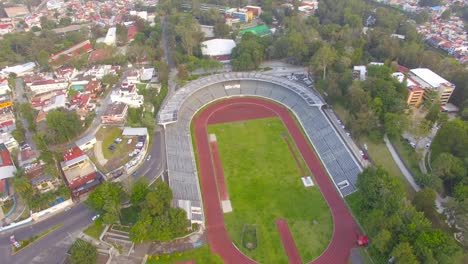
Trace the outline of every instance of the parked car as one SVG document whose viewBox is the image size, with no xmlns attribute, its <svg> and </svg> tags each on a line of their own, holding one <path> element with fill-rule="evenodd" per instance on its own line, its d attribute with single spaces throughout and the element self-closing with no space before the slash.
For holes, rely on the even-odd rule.
<svg viewBox="0 0 468 264">
<path fill-rule="evenodd" d="M 100 216 L 101 215 L 97 214 L 92 217 L 92 221 L 94 221 L 100 217 Z"/>
<path fill-rule="evenodd" d="M 128 138 L 127 144 L 131 144 L 133 140 L 131 137 L 129 140 Z"/>
<path fill-rule="evenodd" d="M 145 160 L 149 161 L 151 159 L 151 155 L 148 155 L 147 159 Z"/>
<path fill-rule="evenodd" d="M 361 156 L 364 160 L 368 160 L 368 156 L 363 152 L 365 151 L 360 150 L 359 152 Z"/>
<path fill-rule="evenodd" d="M 113 144 L 109 146 L 108 149 L 112 151 L 117 147 Z"/>
<path fill-rule="evenodd" d="M 411 142 L 409 143 L 412 148 L 416 148 L 416 144 L 413 142 Z"/>
<path fill-rule="evenodd" d="M 114 143 L 118 144 L 122 142 L 122 139 L 120 138 L 116 138 L 114 141 Z"/>
<path fill-rule="evenodd" d="M 10 237 L 10 241 L 14 247 L 15 246 L 16 248 L 20 248 L 21 247 L 20 243 L 16 240 L 14 235 L 13 235 L 11 236 Z"/>
</svg>

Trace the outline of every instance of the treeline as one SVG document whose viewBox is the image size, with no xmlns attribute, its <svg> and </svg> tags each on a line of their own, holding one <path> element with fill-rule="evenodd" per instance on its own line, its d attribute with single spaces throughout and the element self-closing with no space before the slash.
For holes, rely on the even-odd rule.
<svg viewBox="0 0 468 264">
<path fill-rule="evenodd" d="M 432 227 L 430 222 L 423 213 L 417 210 L 406 198 L 405 188 L 399 179 L 391 176 L 381 168 L 367 168 L 359 176 L 357 185 L 360 191 L 352 197 L 350 202 L 360 221 L 365 227 L 371 239 L 369 250 L 372 254 L 376 263 L 414 264 L 419 263 L 456 263 L 459 259 L 461 251 L 452 238 L 446 233 Z M 422 191 L 417 194 L 422 196 L 417 204 L 429 209 L 435 209 L 435 194 Z"/>
<path fill-rule="evenodd" d="M 257 69 L 263 59 L 281 59 L 286 58 L 293 63 L 311 66 L 310 71 L 317 81 L 317 87 L 325 91 L 329 96 L 331 100 L 344 100 L 349 97 L 349 88 L 352 82 L 351 69 L 353 65 L 362 65 L 373 61 L 386 62 L 389 66 L 393 61 L 408 68 L 426 67 L 431 69 L 455 84 L 457 88 L 450 101 L 466 109 L 468 94 L 468 70 L 452 58 L 443 55 L 425 45 L 416 30 L 415 24 L 409 21 L 407 17 L 395 10 L 383 7 L 375 7 L 360 0 L 343 1 L 335 0 L 325 0 L 320 2 L 320 7 L 317 11 L 315 16 L 303 17 L 293 10 L 283 9 L 278 6 L 273 6 L 272 11 L 266 10 L 272 14 L 282 26 L 277 28 L 276 32 L 270 37 L 259 38 L 243 37 L 239 47 L 254 46 L 248 49 L 239 48 L 233 55 L 233 61 L 243 63 L 233 63 L 234 69 L 240 71 Z M 364 25 L 368 22 L 368 18 L 374 18 L 376 22 L 364 30 Z M 400 40 L 390 35 L 395 33 L 405 35 L 405 40 Z"/>
</svg>

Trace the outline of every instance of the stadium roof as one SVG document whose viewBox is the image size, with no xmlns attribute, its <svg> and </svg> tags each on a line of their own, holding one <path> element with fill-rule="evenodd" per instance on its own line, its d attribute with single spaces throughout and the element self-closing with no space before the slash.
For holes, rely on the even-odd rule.
<svg viewBox="0 0 468 264">
<path fill-rule="evenodd" d="M 240 29 L 240 34 L 251 33 L 256 35 L 260 37 L 266 36 L 271 34 L 271 30 L 265 25 L 262 25 L 258 26 L 241 30 Z"/>
<path fill-rule="evenodd" d="M 232 51 L 233 48 L 236 47 L 234 40 L 230 39 L 213 39 L 206 41 L 202 42 L 202 51 L 203 55 L 212 56 L 230 55 Z"/>
</svg>

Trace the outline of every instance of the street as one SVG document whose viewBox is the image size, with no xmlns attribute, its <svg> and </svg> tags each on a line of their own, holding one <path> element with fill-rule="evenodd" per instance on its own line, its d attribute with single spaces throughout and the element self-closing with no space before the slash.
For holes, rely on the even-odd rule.
<svg viewBox="0 0 468 264">
<path fill-rule="evenodd" d="M 136 179 L 143 176 L 147 178 L 149 183 L 153 182 L 162 174 L 166 167 L 165 139 L 164 131 L 162 127 L 157 127 L 153 135 L 153 140 L 151 145 L 148 150 L 148 156 L 151 155 L 150 160 L 145 160 L 136 173 Z"/>
<path fill-rule="evenodd" d="M 84 204 L 79 204 L 69 210 L 43 221 L 33 225 L 29 224 L 21 228 L 6 232 L 0 235 L 0 255 L 2 258 L 1 263 L 15 264 L 36 263 L 62 263 L 66 256 L 66 252 L 75 239 L 75 236 L 91 223 L 92 214 Z M 59 229 L 49 234 L 34 244 L 24 250 L 13 256 L 11 254 L 11 243 L 9 237 L 14 234 L 17 241 L 26 239 L 45 231 L 53 227 L 58 224 L 64 224 Z"/>
</svg>

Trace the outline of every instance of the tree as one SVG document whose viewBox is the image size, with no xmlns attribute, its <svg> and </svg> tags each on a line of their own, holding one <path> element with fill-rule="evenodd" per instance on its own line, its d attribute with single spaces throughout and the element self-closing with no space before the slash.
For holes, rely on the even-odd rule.
<svg viewBox="0 0 468 264">
<path fill-rule="evenodd" d="M 380 209 L 388 215 L 395 214 L 401 206 L 402 201 L 405 196 L 404 188 L 400 180 L 394 177 L 389 176 L 388 172 L 379 167 L 380 168 L 366 168 L 358 177 L 357 185 L 360 190 L 361 199 L 363 208 L 376 209 Z"/>
<path fill-rule="evenodd" d="M 180 40 L 180 42 L 185 51 L 187 55 L 193 55 L 193 51 L 194 47 L 200 43 L 203 38 L 203 32 L 201 32 L 200 27 L 198 23 L 192 16 L 188 15 L 184 15 L 176 26 L 175 31 L 177 36 Z"/>
<path fill-rule="evenodd" d="M 125 194 L 120 184 L 113 182 L 105 182 L 94 190 L 89 196 L 86 204 L 93 210 L 102 215 L 103 223 L 108 224 L 112 224 L 118 222 L 120 215 L 121 202 L 124 200 Z"/>
<path fill-rule="evenodd" d="M 324 44 L 314 55 L 311 59 L 310 63 L 310 67 L 311 69 L 320 68 L 323 70 L 323 74 L 322 78 L 323 80 L 327 77 L 326 76 L 327 67 L 335 61 L 337 57 L 336 51 L 330 45 L 326 44 Z"/>
<path fill-rule="evenodd" d="M 46 118 L 48 137 L 49 142 L 58 143 L 68 142 L 82 131 L 83 127 L 80 119 L 76 112 L 67 112 L 62 109 L 59 109 L 50 111 Z"/>
<path fill-rule="evenodd" d="M 431 7 L 440 5 L 443 2 L 440 0 L 420 0 L 419 3 L 419 5 L 423 7 L 427 6 Z"/>
<path fill-rule="evenodd" d="M 12 185 L 14 189 L 20 196 L 22 198 L 28 202 L 31 198 L 33 194 L 33 190 L 29 180 L 26 176 L 25 173 L 24 169 L 20 168 L 15 173 L 13 178 L 12 179 Z"/>
<path fill-rule="evenodd" d="M 111 87 L 112 87 L 116 84 L 117 84 L 119 80 L 119 76 L 114 74 L 105 74 L 101 80 L 102 84 L 107 85 Z"/>
<path fill-rule="evenodd" d="M 166 209 L 170 207 L 170 203 L 172 199 L 172 192 L 168 185 L 164 183 L 159 182 L 152 191 L 148 192 L 142 205 L 143 210 L 145 210 L 149 215 L 154 216 L 161 215 Z"/>
<path fill-rule="evenodd" d="M 397 245 L 392 251 L 392 255 L 394 259 L 393 263 L 398 264 L 418 264 L 419 262 L 414 254 L 413 248 L 411 246 L 408 242 L 402 242 Z"/>
<path fill-rule="evenodd" d="M 451 17 L 452 13 L 450 9 L 445 10 L 441 15 L 440 18 L 443 20 L 447 20 Z"/>
<path fill-rule="evenodd" d="M 244 71 L 257 69 L 260 65 L 264 57 L 264 53 L 265 47 L 261 43 L 260 38 L 250 33 L 247 33 L 242 36 L 241 42 L 232 50 L 232 59 L 231 63 L 234 70 L 239 71 Z"/>
<path fill-rule="evenodd" d="M 420 122 L 415 124 L 411 127 L 411 132 L 412 134 L 415 138 L 417 142 L 415 143 L 418 144 L 421 139 L 428 135 L 432 127 L 432 123 L 426 120 L 424 120 Z"/>
<path fill-rule="evenodd" d="M 387 135 L 391 138 L 397 138 L 402 135 L 403 132 L 407 129 L 409 125 L 409 121 L 407 117 L 408 116 L 404 114 L 386 113 L 384 115 L 384 122 L 385 128 Z"/>
<path fill-rule="evenodd" d="M 148 187 L 148 180 L 143 177 L 137 181 L 132 187 L 130 194 L 130 200 L 133 205 L 138 205 L 144 201 L 146 196 L 149 192 Z"/>
<path fill-rule="evenodd" d="M 70 260 L 72 264 L 92 264 L 97 262 L 97 251 L 96 247 L 92 245 L 92 244 L 81 239 L 77 239 L 71 247 L 69 253 L 70 251 Z"/>
<path fill-rule="evenodd" d="M 436 196 L 437 196 L 435 191 L 431 189 L 427 188 L 424 189 L 416 193 L 413 199 L 413 203 L 416 209 L 423 212 L 428 216 L 430 215 L 435 208 L 435 202 Z"/>
<path fill-rule="evenodd" d="M 303 61 L 308 50 L 308 48 L 305 43 L 304 37 L 301 33 L 297 32 L 290 32 L 287 37 L 287 42 L 288 48 L 287 53 L 288 57 L 299 63 Z"/>
<path fill-rule="evenodd" d="M 384 254 L 387 253 L 390 247 L 389 246 L 392 241 L 392 236 L 391 232 L 386 229 L 382 229 L 373 239 L 372 246 L 377 249 L 380 253 Z"/>
</svg>

